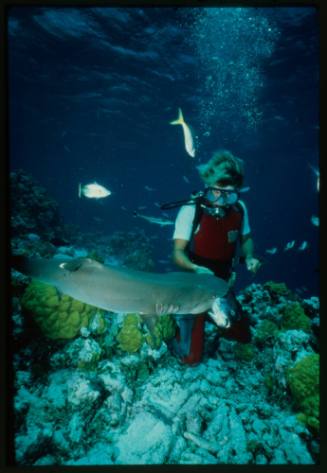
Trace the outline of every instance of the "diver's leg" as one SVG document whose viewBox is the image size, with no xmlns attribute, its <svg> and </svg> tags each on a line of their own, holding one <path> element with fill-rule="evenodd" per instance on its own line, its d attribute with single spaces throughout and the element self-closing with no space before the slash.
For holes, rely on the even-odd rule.
<svg viewBox="0 0 327 473">
<path fill-rule="evenodd" d="M 241 343 L 250 343 L 252 336 L 250 328 L 250 322 L 248 318 L 244 313 L 241 305 L 237 300 L 234 291 L 230 290 L 226 296 L 233 312 L 231 316 L 231 324 L 229 328 L 225 329 L 219 329 L 220 334 L 225 338 L 237 341 Z"/>
<path fill-rule="evenodd" d="M 178 329 L 176 336 L 170 346 L 183 364 L 196 364 L 200 362 L 202 358 L 203 349 L 204 329 L 205 315 L 200 314 L 196 316 L 192 315 L 174 316 L 178 327 Z"/>
<path fill-rule="evenodd" d="M 192 331 L 194 320 L 194 316 L 188 315 L 174 315 L 175 320 L 177 325 L 177 332 L 175 337 L 172 342 L 171 346 L 173 350 L 177 355 L 182 357 L 188 355 L 190 350 L 192 335 Z"/>
</svg>

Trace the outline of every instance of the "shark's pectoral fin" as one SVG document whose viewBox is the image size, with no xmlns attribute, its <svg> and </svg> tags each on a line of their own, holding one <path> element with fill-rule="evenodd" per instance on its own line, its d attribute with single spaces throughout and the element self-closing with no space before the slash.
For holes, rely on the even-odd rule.
<svg viewBox="0 0 327 473">
<path fill-rule="evenodd" d="M 180 307 L 179 305 L 157 303 L 155 307 L 156 311 L 156 314 L 160 316 L 160 315 L 171 314 L 177 313 Z"/>
</svg>

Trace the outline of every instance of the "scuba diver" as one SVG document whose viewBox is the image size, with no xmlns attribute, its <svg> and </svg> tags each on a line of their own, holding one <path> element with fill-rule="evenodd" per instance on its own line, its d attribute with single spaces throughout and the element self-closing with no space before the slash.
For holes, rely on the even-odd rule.
<svg viewBox="0 0 327 473">
<path fill-rule="evenodd" d="M 228 315 L 229 324 L 223 328 L 219 328 L 220 334 L 229 339 L 236 340 L 242 343 L 248 343 L 251 338 L 250 324 L 235 296 L 232 286 L 235 281 L 235 266 L 240 260 L 244 261 L 248 270 L 255 274 L 261 265 L 261 261 L 254 256 L 254 246 L 250 230 L 248 214 L 245 204 L 240 199 L 240 194 L 248 189 L 242 189 L 244 175 L 243 166 L 243 161 L 228 151 L 223 150 L 214 152 L 212 157 L 207 163 L 198 166 L 199 173 L 205 185 L 204 191 L 196 194 L 192 194 L 191 199 L 163 205 L 163 209 L 181 207 L 176 218 L 173 238 L 174 242 L 173 257 L 175 264 L 184 270 L 200 273 L 213 274 L 230 282 L 230 289 L 227 295 L 219 301 L 222 310 Z M 171 350 L 179 357 L 181 362 L 192 365 L 197 364 L 202 360 L 205 320 L 209 320 L 204 313 L 197 317 L 175 316 L 178 328 L 176 335 L 170 345 Z"/>
</svg>

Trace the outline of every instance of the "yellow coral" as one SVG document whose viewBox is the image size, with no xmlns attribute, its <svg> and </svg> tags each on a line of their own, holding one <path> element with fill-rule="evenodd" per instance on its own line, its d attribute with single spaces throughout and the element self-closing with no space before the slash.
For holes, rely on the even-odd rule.
<svg viewBox="0 0 327 473">
<path fill-rule="evenodd" d="M 98 322 L 104 331 L 106 324 L 103 315 L 105 312 L 94 307 L 89 306 L 66 295 L 62 295 L 52 286 L 34 280 L 26 289 L 21 300 L 22 308 L 27 312 L 32 315 L 37 324 L 45 335 L 52 339 L 70 339 L 79 334 L 81 327 L 88 327 L 91 320 L 96 313 L 101 320 Z"/>
<path fill-rule="evenodd" d="M 124 319 L 122 327 L 117 336 L 117 339 L 119 343 L 119 346 L 121 349 L 130 353 L 137 352 L 141 347 L 143 345 L 144 339 L 143 335 L 139 328 L 139 317 L 135 314 L 128 314 Z"/>
<path fill-rule="evenodd" d="M 147 334 L 145 338 L 148 345 L 152 348 L 156 349 L 160 348 L 162 342 L 170 339 L 174 337 L 176 330 L 176 324 L 172 316 L 168 314 L 166 314 L 160 317 L 159 317 L 157 321 L 154 329 L 152 333 Z"/>
</svg>

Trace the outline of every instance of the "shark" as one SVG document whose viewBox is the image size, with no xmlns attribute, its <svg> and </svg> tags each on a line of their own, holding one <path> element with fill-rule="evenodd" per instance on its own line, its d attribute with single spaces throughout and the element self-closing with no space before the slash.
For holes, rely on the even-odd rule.
<svg viewBox="0 0 327 473">
<path fill-rule="evenodd" d="M 154 273 L 107 265 L 86 257 L 82 257 L 70 259 L 62 258 L 58 259 L 34 258 L 19 256 L 12 259 L 12 266 L 20 272 L 37 280 L 54 286 L 61 292 L 87 304 L 112 312 L 121 313 L 138 313 L 152 332 L 158 318 L 165 314 L 189 314 L 194 315 L 207 312 L 216 324 L 223 327 L 228 326 L 228 318 L 220 309 L 219 298 L 223 297 L 230 289 L 227 281 L 212 275 L 181 272 Z"/>
<path fill-rule="evenodd" d="M 143 214 L 137 213 L 139 212 L 134 211 L 134 217 L 138 217 L 142 218 L 151 223 L 157 224 L 161 226 L 174 225 L 175 222 L 171 220 L 165 219 L 149 216 Z"/>
</svg>

